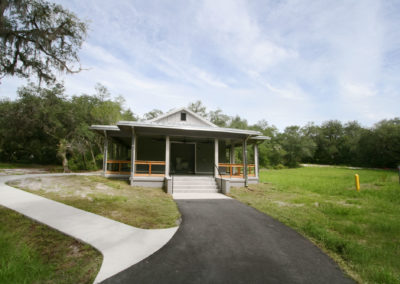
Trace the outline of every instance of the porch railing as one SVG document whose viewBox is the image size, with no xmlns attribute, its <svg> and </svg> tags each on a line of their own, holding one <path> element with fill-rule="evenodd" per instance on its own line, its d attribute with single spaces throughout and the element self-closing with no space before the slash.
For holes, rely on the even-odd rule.
<svg viewBox="0 0 400 284">
<path fill-rule="evenodd" d="M 107 163 L 107 169 L 106 173 L 108 174 L 112 174 L 129 175 L 131 170 L 130 171 L 131 162 L 126 160 L 108 160 Z"/>
<path fill-rule="evenodd" d="M 160 176 L 160 177 L 165 175 L 164 172 L 166 171 L 161 171 L 164 173 L 160 173 L 160 171 L 154 171 L 153 166 L 164 166 L 165 168 L 165 161 L 143 161 L 137 160 L 136 162 L 135 160 L 135 165 L 146 165 L 147 167 L 148 168 L 138 170 L 136 166 L 135 176 Z M 107 163 L 107 169 L 106 173 L 108 174 L 112 174 L 129 175 L 131 171 L 131 161 L 123 160 L 108 160 Z"/>
<path fill-rule="evenodd" d="M 235 178 L 244 178 L 244 169 L 243 171 L 244 165 L 242 164 L 220 163 L 219 163 L 219 168 L 224 168 L 226 169 L 225 174 L 221 170 L 223 178 L 224 177 Z M 248 164 L 247 166 L 247 170 L 248 176 L 255 176 L 255 165 L 253 164 Z"/>
<path fill-rule="evenodd" d="M 137 166 L 136 169 L 135 176 L 155 176 L 164 177 L 165 175 L 165 161 L 141 161 L 137 160 L 139 161 L 135 161 L 135 165 L 146 165 L 148 166 L 147 171 L 146 173 L 146 170 L 140 170 L 140 172 L 138 172 Z M 159 172 L 154 173 L 153 169 L 152 171 L 152 166 L 164 166 L 163 174 L 158 171 Z"/>
</svg>

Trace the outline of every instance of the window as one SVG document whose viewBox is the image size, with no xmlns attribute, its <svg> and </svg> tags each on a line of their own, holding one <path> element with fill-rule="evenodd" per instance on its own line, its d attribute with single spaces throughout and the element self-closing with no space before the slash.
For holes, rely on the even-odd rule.
<svg viewBox="0 0 400 284">
<path fill-rule="evenodd" d="M 182 111 L 181 116 L 181 121 L 186 121 L 186 113 L 183 113 Z"/>
</svg>

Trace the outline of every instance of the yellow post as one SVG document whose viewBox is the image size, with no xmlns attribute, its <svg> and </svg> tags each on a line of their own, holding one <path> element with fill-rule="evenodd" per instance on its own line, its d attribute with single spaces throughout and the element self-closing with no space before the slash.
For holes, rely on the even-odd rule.
<svg viewBox="0 0 400 284">
<path fill-rule="evenodd" d="M 360 191 L 360 186 L 359 175 L 357 174 L 355 174 L 355 180 L 356 190 L 359 191 Z"/>
</svg>

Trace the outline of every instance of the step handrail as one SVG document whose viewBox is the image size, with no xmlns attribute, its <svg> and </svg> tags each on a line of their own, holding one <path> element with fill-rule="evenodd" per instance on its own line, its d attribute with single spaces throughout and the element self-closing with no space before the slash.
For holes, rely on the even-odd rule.
<svg viewBox="0 0 400 284">
<path fill-rule="evenodd" d="M 172 181 L 172 185 L 171 194 L 173 194 L 174 188 L 174 174 L 171 174 Z"/>
<path fill-rule="evenodd" d="M 220 171 L 217 165 L 214 163 L 215 168 L 216 168 L 218 173 L 220 177 L 220 189 L 222 193 L 222 176 Z"/>
</svg>

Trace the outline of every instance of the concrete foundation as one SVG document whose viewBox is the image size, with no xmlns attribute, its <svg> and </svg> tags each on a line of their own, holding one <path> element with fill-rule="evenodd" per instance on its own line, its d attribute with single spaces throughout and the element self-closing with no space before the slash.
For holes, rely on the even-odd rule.
<svg viewBox="0 0 400 284">
<path fill-rule="evenodd" d="M 130 179 L 130 175 L 129 174 L 125 175 L 121 174 L 104 174 L 103 176 L 107 178 L 117 179 L 124 180 L 128 180 Z"/>
<path fill-rule="evenodd" d="M 173 191 L 172 178 L 170 177 L 165 177 L 164 180 L 164 189 L 166 193 L 171 194 L 173 193 L 172 189 Z"/>
<path fill-rule="evenodd" d="M 132 177 L 134 178 L 130 178 L 130 182 L 131 186 L 153 187 L 160 188 L 164 188 L 164 177 Z"/>
<path fill-rule="evenodd" d="M 129 180 L 131 185 L 131 186 L 154 187 L 159 188 L 163 188 L 167 194 L 173 194 L 173 186 L 171 177 L 138 177 L 130 178 L 130 175 L 106 174 L 105 177 L 109 178 L 125 180 Z M 230 187 L 245 187 L 245 179 L 241 178 L 231 178 L 233 179 L 226 178 L 222 178 L 217 177 L 215 180 L 220 193 L 226 194 L 230 193 Z M 248 177 L 248 184 L 257 184 L 259 180 L 257 177 Z"/>
<path fill-rule="evenodd" d="M 230 188 L 233 187 L 244 187 L 245 185 L 245 179 L 241 179 L 235 178 L 231 179 L 227 178 L 216 178 L 216 181 L 219 189 L 223 194 L 227 194 L 230 193 Z M 248 184 L 257 184 L 258 182 L 258 178 L 256 177 L 249 177 L 248 180 Z"/>
</svg>

